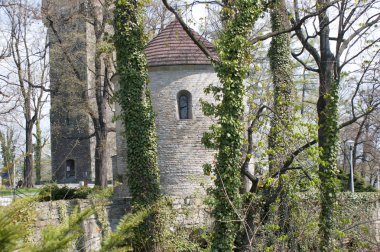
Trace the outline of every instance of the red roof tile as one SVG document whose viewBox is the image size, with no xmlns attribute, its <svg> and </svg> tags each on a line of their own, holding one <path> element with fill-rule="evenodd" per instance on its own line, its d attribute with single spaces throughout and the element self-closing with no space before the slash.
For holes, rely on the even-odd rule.
<svg viewBox="0 0 380 252">
<path fill-rule="evenodd" d="M 150 41 L 144 51 L 146 54 L 148 62 L 148 66 L 152 67 L 153 66 L 182 65 L 198 65 L 211 64 L 211 61 L 206 56 L 190 38 L 177 19 L 176 19 L 161 31 L 155 38 Z M 193 33 L 198 40 L 216 57 L 215 47 L 203 37 L 196 32 L 192 30 Z"/>
</svg>

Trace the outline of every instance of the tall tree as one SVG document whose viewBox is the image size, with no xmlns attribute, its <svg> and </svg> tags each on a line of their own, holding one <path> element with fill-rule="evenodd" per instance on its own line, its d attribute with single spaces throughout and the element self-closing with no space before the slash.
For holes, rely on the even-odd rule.
<svg viewBox="0 0 380 252">
<path fill-rule="evenodd" d="M 107 173 L 110 167 L 107 164 L 107 158 L 109 157 L 108 148 L 108 137 L 110 132 L 113 131 L 110 122 L 110 112 L 109 103 L 112 91 L 110 79 L 112 71 L 112 47 L 106 46 L 107 42 L 107 23 L 111 16 L 111 6 L 112 0 L 105 0 L 99 4 L 95 4 L 90 1 L 89 4 L 88 16 L 91 20 L 89 22 L 93 24 L 95 36 L 95 52 L 94 59 L 95 89 L 96 111 L 93 111 L 90 105 L 87 107 L 93 123 L 96 142 L 95 151 L 95 184 L 104 188 L 107 187 Z"/>
<path fill-rule="evenodd" d="M 11 186 L 13 181 L 14 183 L 14 174 L 15 150 L 14 131 L 11 129 L 7 129 L 6 134 L 2 132 L 0 132 L 0 138 L 1 152 L 3 164 L 3 168 L 2 170 L 6 172 L 8 174 L 9 182 Z"/>
<path fill-rule="evenodd" d="M 269 191 L 269 195 L 266 195 L 266 201 L 262 210 L 263 222 L 269 217 L 269 208 L 278 196 L 270 194 L 280 194 L 279 210 L 280 230 L 280 235 L 287 235 L 291 240 L 290 230 L 288 229 L 289 207 L 289 200 L 286 193 L 289 181 L 285 180 L 282 172 L 279 172 L 283 166 L 289 153 L 291 143 L 293 143 L 292 137 L 293 133 L 295 112 L 295 89 L 293 79 L 293 74 L 290 43 L 290 33 L 284 33 L 272 37 L 268 54 L 273 84 L 273 113 L 270 123 L 271 128 L 268 137 L 269 159 L 269 171 L 270 175 L 277 173 L 279 174 L 278 185 L 273 188 L 273 185 L 267 185 L 269 188 L 264 191 Z M 290 28 L 290 21 L 288 17 L 286 2 L 285 0 L 276 0 L 271 3 L 270 9 L 271 25 L 272 32 L 281 32 Z"/>
<path fill-rule="evenodd" d="M 268 143 L 271 153 L 269 156 L 269 165 L 271 173 L 275 173 L 282 167 L 285 160 L 284 159 L 287 155 L 287 145 L 291 140 L 294 114 L 295 90 L 293 82 L 290 42 L 290 33 L 283 33 L 272 38 L 268 55 L 270 63 L 273 86 L 273 114 L 271 121 L 271 128 L 268 138 Z M 289 29 L 290 25 L 287 12 L 286 4 L 284 0 L 277 0 L 272 2 L 271 13 L 271 20 L 272 32 L 277 32 Z"/>
<path fill-rule="evenodd" d="M 10 50 L 12 57 L 13 68 L 11 72 L 15 77 L 15 81 L 9 81 L 7 82 L 14 85 L 18 88 L 21 99 L 20 100 L 24 122 L 25 138 L 24 179 L 24 186 L 28 187 L 32 187 L 34 183 L 33 178 L 33 131 L 38 115 L 46 101 L 46 94 L 43 89 L 37 87 L 45 87 L 47 83 L 46 78 L 46 63 L 41 69 L 41 61 L 46 62 L 46 45 L 43 43 L 31 43 L 37 40 L 42 41 L 46 41 L 46 31 L 33 31 L 32 27 L 34 23 L 39 18 L 39 14 L 38 6 L 31 4 L 27 1 L 20 0 L 18 1 L 12 1 L 10 5 L 6 10 L 7 15 L 11 29 L 10 30 L 11 35 L 10 42 Z"/>
<path fill-rule="evenodd" d="M 359 45 L 364 41 L 365 34 L 369 34 L 380 20 L 380 15 L 377 10 L 379 2 L 375 0 L 367 1 L 348 1 L 344 0 L 335 2 L 328 0 L 316 0 L 314 5 L 318 18 L 318 24 L 313 27 L 320 27 L 315 36 L 309 35 L 303 31 L 308 26 L 298 26 L 295 30 L 297 36 L 302 45 L 302 49 L 293 55 L 307 70 L 316 72 L 319 76 L 319 96 L 317 105 L 318 123 L 318 145 L 320 149 L 319 176 L 321 182 L 320 191 L 321 208 L 320 223 L 321 244 L 319 248 L 323 251 L 330 251 L 333 247 L 334 217 L 337 187 L 336 183 L 338 130 L 344 126 L 354 122 L 360 118 L 354 112 L 350 121 L 339 125 L 338 108 L 339 98 L 338 94 L 343 68 L 352 63 L 372 47 L 380 42 L 380 37 L 374 34 L 364 47 Z M 292 23 L 296 24 L 301 22 L 299 0 L 294 2 L 295 15 Z M 306 64 L 299 56 L 307 51 L 314 59 L 315 65 Z M 318 38 L 318 48 L 309 41 Z M 339 11 L 335 12 L 330 11 L 330 7 L 334 5 Z M 330 28 L 333 24 L 337 26 L 332 32 Z M 350 52 L 348 49 L 358 48 Z"/>
<path fill-rule="evenodd" d="M 319 166 L 319 176 L 321 180 L 321 231 L 322 239 L 321 250 L 326 251 L 330 250 L 332 245 L 331 242 L 333 226 L 334 206 L 336 199 L 336 186 L 335 177 L 337 166 L 338 120 L 338 76 L 335 75 L 336 71 L 335 64 L 336 59 L 330 48 L 330 29 L 329 25 L 330 21 L 327 12 L 322 12 L 319 16 L 320 40 L 319 97 L 317 105 L 318 121 L 318 143 L 321 150 L 320 157 L 322 161 Z M 330 2 L 321 0 L 317 1 L 317 5 L 323 7 Z"/>
<path fill-rule="evenodd" d="M 247 76 L 248 71 L 251 60 L 251 46 L 249 40 L 252 26 L 256 21 L 262 11 L 262 7 L 259 2 L 243 1 L 238 0 L 236 1 L 223 1 L 223 7 L 221 11 L 221 18 L 224 27 L 216 44 L 218 53 L 220 59 L 216 64 L 216 70 L 221 82 L 221 88 L 215 87 L 213 92 L 217 101 L 219 100 L 218 95 L 222 95 L 221 103 L 215 107 L 214 112 L 205 110 L 206 114 L 213 114 L 218 120 L 213 132 L 211 140 L 208 133 L 205 136 L 204 141 L 208 147 L 213 147 L 217 149 L 216 162 L 213 172 L 216 174 L 215 187 L 213 194 L 215 201 L 213 212 L 215 219 L 214 233 L 212 243 L 212 250 L 217 251 L 232 251 L 234 247 L 235 238 L 241 224 L 241 218 L 240 214 L 241 202 L 240 190 L 241 184 L 240 171 L 242 154 L 241 152 L 243 136 L 243 127 L 241 119 L 244 111 L 243 99 L 245 90 L 244 84 L 244 80 Z"/>
<path fill-rule="evenodd" d="M 125 138 L 128 146 L 127 151 L 127 171 L 128 179 L 127 183 L 132 196 L 132 203 L 135 208 L 150 206 L 158 200 L 160 196 L 160 187 L 159 170 L 157 160 L 157 139 L 155 123 L 155 118 L 150 98 L 148 82 L 147 65 L 146 58 L 143 51 L 147 40 L 144 30 L 143 15 L 143 1 L 139 0 L 115 0 L 115 13 L 114 22 L 115 34 L 114 38 L 117 56 L 117 72 L 120 77 L 119 83 L 120 87 L 117 95 L 117 99 L 122 109 L 121 116 L 125 129 Z M 140 229 L 140 234 L 134 242 L 134 249 L 137 251 L 159 251 L 158 235 L 153 217 L 145 221 L 144 225 Z"/>
<path fill-rule="evenodd" d="M 34 151 L 35 164 L 34 166 L 36 174 L 36 183 L 40 183 L 42 177 L 41 173 L 42 167 L 42 153 L 43 149 L 47 142 L 47 138 L 44 138 L 41 125 L 43 119 L 46 115 L 43 110 L 50 96 L 45 87 L 47 86 L 49 79 L 48 80 L 49 70 L 49 65 L 48 60 L 46 56 L 46 51 L 44 50 L 42 56 L 38 62 L 40 66 L 39 67 L 40 71 L 39 76 L 35 76 L 40 80 L 34 86 L 36 90 L 33 99 L 33 107 L 36 112 L 35 131 L 34 136 L 35 140 Z M 38 90 L 39 86 L 42 89 Z"/>
<path fill-rule="evenodd" d="M 46 144 L 48 139 L 43 137 L 43 134 L 41 126 L 41 116 L 38 116 L 35 126 L 35 133 L 33 134 L 35 139 L 34 152 L 35 164 L 34 166 L 36 174 L 36 184 L 40 184 L 42 179 L 42 151 Z"/>
</svg>

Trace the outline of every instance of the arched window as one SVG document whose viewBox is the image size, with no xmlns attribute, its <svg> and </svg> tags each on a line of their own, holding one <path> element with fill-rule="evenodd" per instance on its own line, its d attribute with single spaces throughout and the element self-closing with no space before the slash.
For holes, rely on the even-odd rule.
<svg viewBox="0 0 380 252">
<path fill-rule="evenodd" d="M 179 119 L 190 119 L 192 118 L 191 103 L 191 93 L 185 90 L 183 90 L 179 92 L 177 96 L 178 106 Z"/>
<path fill-rule="evenodd" d="M 67 178 L 71 177 L 75 177 L 75 164 L 74 160 L 70 159 L 68 160 L 66 160 L 66 176 Z"/>
</svg>

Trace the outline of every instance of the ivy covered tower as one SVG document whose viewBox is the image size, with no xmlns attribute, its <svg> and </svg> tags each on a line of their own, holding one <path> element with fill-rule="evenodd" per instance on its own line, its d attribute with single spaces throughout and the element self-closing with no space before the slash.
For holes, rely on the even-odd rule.
<svg viewBox="0 0 380 252">
<path fill-rule="evenodd" d="M 205 148 L 201 142 L 202 135 L 212 123 L 212 119 L 203 115 L 200 100 L 213 101 L 212 95 L 204 95 L 204 89 L 211 84 L 219 83 L 217 75 L 214 71 L 210 61 L 185 32 L 179 22 L 175 20 L 159 33 L 147 46 L 145 50 L 148 63 L 152 104 L 156 115 L 156 123 L 158 139 L 158 160 L 160 171 L 162 192 L 177 199 L 184 199 L 192 197 L 198 193 L 204 193 L 204 189 L 210 182 L 210 178 L 203 175 L 202 165 L 214 161 L 214 152 Z M 123 128 L 120 122 L 117 126 L 117 140 L 118 154 L 117 166 L 114 170 L 114 177 L 121 177 L 125 174 L 127 158 L 125 154 L 127 145 L 123 138 Z M 193 30 L 195 37 L 208 48 L 210 52 L 215 52 L 213 45 Z"/>
</svg>

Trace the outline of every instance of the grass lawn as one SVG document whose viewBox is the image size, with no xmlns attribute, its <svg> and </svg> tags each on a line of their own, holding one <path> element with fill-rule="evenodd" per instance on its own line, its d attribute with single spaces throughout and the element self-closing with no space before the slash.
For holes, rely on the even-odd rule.
<svg viewBox="0 0 380 252">
<path fill-rule="evenodd" d="M 20 188 L 16 189 L 16 194 L 18 194 L 33 195 L 38 194 L 41 189 L 37 188 Z M 1 188 L 0 189 L 0 197 L 3 196 L 9 196 L 13 195 L 13 189 Z"/>
</svg>

